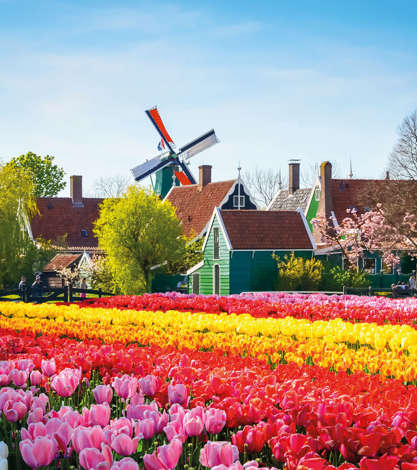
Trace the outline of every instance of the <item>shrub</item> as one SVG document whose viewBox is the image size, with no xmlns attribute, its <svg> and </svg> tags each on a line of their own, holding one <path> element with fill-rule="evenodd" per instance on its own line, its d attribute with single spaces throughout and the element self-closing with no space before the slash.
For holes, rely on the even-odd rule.
<svg viewBox="0 0 417 470">
<path fill-rule="evenodd" d="M 339 266 L 333 266 L 325 264 L 323 269 L 320 287 L 321 290 L 330 291 L 342 291 L 343 286 L 355 288 L 362 288 L 369 287 L 370 283 L 370 279 L 364 271 L 348 270 L 344 270 Z"/>
<path fill-rule="evenodd" d="M 300 257 L 296 257 L 293 252 L 291 255 L 285 255 L 283 259 L 276 255 L 272 257 L 277 261 L 277 265 L 279 273 L 277 286 L 278 290 L 299 290 L 312 291 L 318 289 L 322 277 L 323 265 L 321 261 L 314 258 L 305 259 Z"/>
</svg>

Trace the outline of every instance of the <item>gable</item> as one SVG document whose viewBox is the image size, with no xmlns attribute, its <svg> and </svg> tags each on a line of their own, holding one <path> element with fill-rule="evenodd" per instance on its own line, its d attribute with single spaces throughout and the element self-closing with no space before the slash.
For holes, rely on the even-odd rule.
<svg viewBox="0 0 417 470">
<path fill-rule="evenodd" d="M 236 199 L 239 195 L 239 185 L 240 187 L 240 194 L 241 198 L 244 198 L 244 204 L 239 208 L 243 210 L 247 210 L 251 209 L 253 210 L 257 209 L 256 204 L 252 201 L 250 196 L 245 187 L 244 184 L 240 183 L 235 185 L 232 192 L 227 196 L 227 198 L 221 206 L 221 209 L 237 209 L 237 199 Z"/>
</svg>

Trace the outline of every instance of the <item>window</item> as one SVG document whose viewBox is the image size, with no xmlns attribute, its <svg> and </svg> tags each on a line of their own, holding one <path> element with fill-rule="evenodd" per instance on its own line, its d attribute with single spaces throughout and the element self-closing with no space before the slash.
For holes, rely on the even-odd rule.
<svg viewBox="0 0 417 470">
<path fill-rule="evenodd" d="M 364 271 L 369 273 L 371 274 L 375 274 L 376 272 L 376 259 L 374 258 L 364 258 L 363 263 L 363 267 Z"/>
<path fill-rule="evenodd" d="M 320 201 L 320 188 L 318 187 L 316 188 L 315 189 L 315 199 L 316 201 Z"/>
<path fill-rule="evenodd" d="M 81 236 L 84 237 L 88 237 L 88 230 L 86 229 L 81 229 Z"/>
<path fill-rule="evenodd" d="M 238 208 L 244 208 L 245 206 L 245 196 L 233 196 L 233 207 Z M 240 199 L 240 205 L 239 202 L 239 197 Z"/>
<path fill-rule="evenodd" d="M 219 251 L 219 228 L 217 227 L 216 226 L 213 230 L 213 245 L 214 243 L 213 250 L 213 257 L 214 259 L 218 259 L 220 258 Z"/>
<path fill-rule="evenodd" d="M 200 292 L 200 275 L 199 273 L 195 273 L 192 277 L 192 293 L 198 295 Z"/>
<path fill-rule="evenodd" d="M 213 277 L 214 277 L 213 281 L 214 285 L 214 293 L 215 295 L 219 295 L 220 291 L 220 269 L 219 265 L 215 264 L 213 270 L 214 268 L 214 273 Z"/>
</svg>

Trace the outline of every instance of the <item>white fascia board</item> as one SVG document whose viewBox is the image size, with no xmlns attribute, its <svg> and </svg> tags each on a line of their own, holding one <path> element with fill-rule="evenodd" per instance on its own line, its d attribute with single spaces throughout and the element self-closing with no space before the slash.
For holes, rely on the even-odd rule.
<svg viewBox="0 0 417 470">
<path fill-rule="evenodd" d="M 315 250 L 317 249 L 317 246 L 312 234 L 306 218 L 302 210 L 303 209 L 298 208 L 297 211 L 299 214 L 303 222 L 305 229 L 307 232 L 309 238 L 312 245 L 312 249 Z"/>
<path fill-rule="evenodd" d="M 228 235 L 222 218 L 221 215 L 220 210 L 221 209 L 217 208 L 215 209 L 217 218 L 218 218 L 219 224 L 223 233 L 223 235 L 226 241 L 227 246 L 230 252 L 232 250 L 232 246 Z"/>
<path fill-rule="evenodd" d="M 204 265 L 204 260 L 202 260 L 202 261 L 192 267 L 186 271 L 186 275 L 190 275 L 191 274 L 200 268 Z"/>
<path fill-rule="evenodd" d="M 213 213 L 209 222 L 207 230 L 202 248 L 203 253 L 204 252 L 208 239 L 210 231 L 212 227 L 213 223 L 215 217 L 217 217 L 219 224 L 224 236 L 227 245 L 229 250 L 233 250 L 227 233 L 221 216 L 220 213 L 220 209 L 216 206 L 213 211 Z"/>
<path fill-rule="evenodd" d="M 251 194 L 249 190 L 244 183 L 243 179 L 241 177 L 240 182 L 241 186 L 242 185 L 244 190 L 246 194 L 249 198 L 250 202 L 255 205 L 256 209 L 253 210 L 260 210 L 258 207 L 258 206 Z M 234 191 L 234 189 L 238 183 L 238 181 L 237 179 L 231 191 L 230 190 L 228 196 L 232 194 Z"/>
<path fill-rule="evenodd" d="M 317 185 L 316 183 L 312 188 L 309 197 L 304 214 L 306 216 L 311 203 L 315 193 L 315 189 Z"/>
<path fill-rule="evenodd" d="M 91 258 L 89 254 L 85 251 L 84 251 L 82 255 L 78 264 L 78 268 L 79 267 L 84 263 L 85 263 L 90 266 L 91 264 Z"/>
<path fill-rule="evenodd" d="M 334 226 L 337 227 L 339 226 L 339 224 L 336 217 L 335 213 L 332 209 L 331 214 L 331 215 L 333 223 Z"/>
</svg>

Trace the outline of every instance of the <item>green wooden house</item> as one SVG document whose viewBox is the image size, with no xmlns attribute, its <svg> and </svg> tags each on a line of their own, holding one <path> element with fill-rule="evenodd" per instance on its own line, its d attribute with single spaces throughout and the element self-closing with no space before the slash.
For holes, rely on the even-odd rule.
<svg viewBox="0 0 417 470">
<path fill-rule="evenodd" d="M 188 271 L 189 279 L 189 292 L 197 294 L 214 294 L 225 295 L 239 293 L 246 291 L 268 291 L 275 290 L 278 272 L 276 262 L 271 255 L 275 254 L 281 256 L 295 252 L 297 256 L 306 257 L 314 256 L 315 243 L 302 210 L 294 211 L 223 210 L 216 207 L 213 212 L 205 238 L 203 246 L 204 259 Z"/>
</svg>

